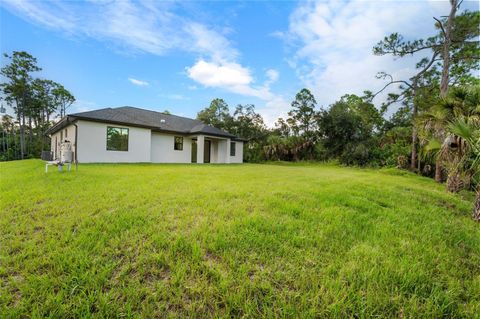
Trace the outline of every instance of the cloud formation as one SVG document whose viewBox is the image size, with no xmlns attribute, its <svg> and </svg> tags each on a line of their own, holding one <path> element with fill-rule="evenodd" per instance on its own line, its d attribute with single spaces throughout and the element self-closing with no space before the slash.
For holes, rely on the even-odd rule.
<svg viewBox="0 0 480 319">
<path fill-rule="evenodd" d="M 206 87 L 211 87 L 224 89 L 230 92 L 243 95 L 256 97 L 263 100 L 271 100 L 274 96 L 269 87 L 271 81 L 262 86 L 253 86 L 254 80 L 250 70 L 237 63 L 233 62 L 220 61 L 218 62 L 208 62 L 203 59 L 199 59 L 193 66 L 185 68 L 188 76 L 188 77 Z M 278 74 L 274 75 L 278 77 Z"/>
<path fill-rule="evenodd" d="M 128 0 L 116 1 L 91 1 L 87 3 L 72 1 L 66 2 L 48 1 L 3 0 L 1 4 L 14 13 L 35 23 L 74 36 L 86 36 L 115 43 L 119 48 L 161 55 L 173 50 L 180 50 L 200 54 L 204 54 L 213 58 L 237 57 L 238 53 L 223 34 L 212 27 L 204 25 L 175 13 L 175 3 L 155 1 L 139 1 L 133 2 Z"/>
<path fill-rule="evenodd" d="M 375 90 L 383 86 L 382 81 L 375 79 L 375 74 L 380 71 L 386 71 L 398 78 L 409 78 L 413 73 L 414 61 L 418 61 L 418 56 L 394 61 L 391 57 L 373 56 L 372 47 L 387 35 L 393 32 L 401 32 L 407 39 L 421 37 L 434 33 L 434 21 L 432 17 L 441 15 L 448 11 L 448 3 L 438 3 L 418 1 L 353 1 L 347 2 L 327 1 L 325 2 L 301 2 L 290 16 L 288 32 L 278 33 L 293 52 L 289 59 L 290 65 L 296 70 L 297 75 L 306 86 L 312 89 L 319 102 L 325 105 L 332 103 L 345 93 L 361 94 L 363 90 Z"/>
<path fill-rule="evenodd" d="M 148 82 L 141 80 L 140 80 L 133 78 L 131 78 L 131 77 L 127 79 L 133 84 L 137 86 L 148 86 L 149 84 Z"/>
<path fill-rule="evenodd" d="M 86 36 L 111 42 L 119 49 L 123 50 L 144 52 L 157 55 L 163 55 L 175 50 L 179 50 L 192 53 L 200 57 L 195 64 L 187 68 L 187 75 L 194 81 L 207 87 L 221 88 L 233 93 L 267 99 L 273 96 L 267 87 L 253 87 L 254 79 L 249 69 L 241 65 L 237 61 L 240 54 L 223 33 L 215 28 L 198 22 L 176 13 L 177 4 L 172 2 L 148 1 L 131 1 L 127 0 L 106 2 L 102 1 L 90 1 L 87 5 L 78 3 L 74 1 L 67 2 L 12 0 L 5 0 L 1 3 L 11 11 L 33 22 L 52 29 L 66 33 L 72 36 Z M 135 79 L 129 79 L 133 84 L 143 86 L 149 84 Z M 278 74 L 270 72 L 270 80 L 278 78 Z"/>
</svg>

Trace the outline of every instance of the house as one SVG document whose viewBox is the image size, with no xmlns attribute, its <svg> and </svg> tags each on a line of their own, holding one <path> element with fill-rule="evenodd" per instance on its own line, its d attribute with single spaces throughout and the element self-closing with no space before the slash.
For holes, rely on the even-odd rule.
<svg viewBox="0 0 480 319">
<path fill-rule="evenodd" d="M 108 108 L 72 114 L 65 117 L 48 130 L 47 134 L 51 137 L 51 149 L 54 159 L 61 159 L 65 144 L 72 150 L 73 160 L 80 163 L 103 162 L 115 163 L 126 162 L 179 163 L 243 163 L 243 144 L 245 140 L 217 128 L 207 125 L 201 121 L 173 115 L 138 108 L 125 106 L 116 108 Z"/>
</svg>

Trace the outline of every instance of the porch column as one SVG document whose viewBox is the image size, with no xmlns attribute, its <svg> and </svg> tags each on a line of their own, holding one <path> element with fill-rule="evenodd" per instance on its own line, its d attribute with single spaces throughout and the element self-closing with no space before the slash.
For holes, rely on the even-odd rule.
<svg viewBox="0 0 480 319">
<path fill-rule="evenodd" d="M 226 158 L 225 163 L 230 163 L 230 158 L 231 144 L 231 140 L 229 139 L 227 139 L 226 142 L 227 143 L 226 148 Z"/>
<path fill-rule="evenodd" d="M 198 135 L 197 138 L 197 163 L 204 163 L 204 136 L 202 135 Z"/>
</svg>

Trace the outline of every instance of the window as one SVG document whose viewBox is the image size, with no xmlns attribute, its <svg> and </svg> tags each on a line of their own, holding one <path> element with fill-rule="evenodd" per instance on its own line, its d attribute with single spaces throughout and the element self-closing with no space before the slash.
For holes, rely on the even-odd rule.
<svg viewBox="0 0 480 319">
<path fill-rule="evenodd" d="M 68 136 L 68 129 L 65 129 L 65 138 L 69 137 Z"/>
<path fill-rule="evenodd" d="M 183 137 L 179 137 L 175 136 L 174 139 L 174 150 L 181 150 L 179 151 L 183 150 Z"/>
<path fill-rule="evenodd" d="M 128 151 L 128 144 L 129 130 L 128 128 L 112 127 L 108 126 L 107 129 L 107 150 L 112 151 Z"/>
<path fill-rule="evenodd" d="M 230 156 L 235 156 L 236 152 L 236 148 L 235 150 L 236 143 L 235 142 L 231 142 L 230 145 Z"/>
</svg>

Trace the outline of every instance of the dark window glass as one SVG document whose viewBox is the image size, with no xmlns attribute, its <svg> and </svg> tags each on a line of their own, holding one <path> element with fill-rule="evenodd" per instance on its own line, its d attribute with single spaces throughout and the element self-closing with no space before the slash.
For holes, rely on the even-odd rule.
<svg viewBox="0 0 480 319">
<path fill-rule="evenodd" d="M 176 137 L 178 136 L 174 137 L 174 150 L 183 150 L 183 137 Z"/>
<path fill-rule="evenodd" d="M 236 152 L 235 145 L 236 147 L 236 143 L 235 142 L 231 142 L 230 147 L 230 156 L 235 156 Z"/>
<path fill-rule="evenodd" d="M 107 127 L 107 150 L 114 151 L 128 151 L 129 128 L 111 127 Z"/>
<path fill-rule="evenodd" d="M 65 129 L 65 136 L 67 139 L 68 135 L 68 129 Z"/>
</svg>

